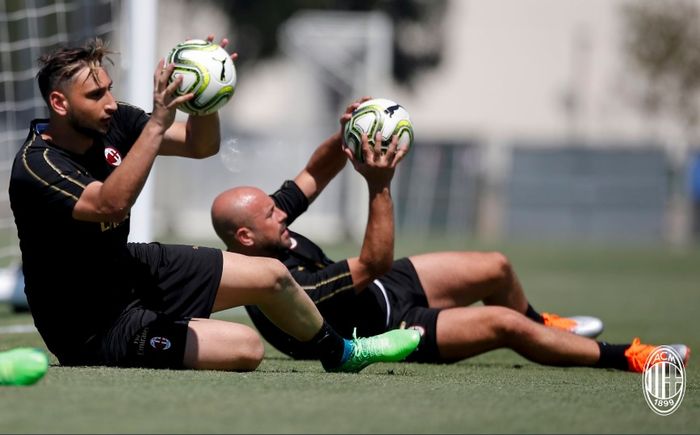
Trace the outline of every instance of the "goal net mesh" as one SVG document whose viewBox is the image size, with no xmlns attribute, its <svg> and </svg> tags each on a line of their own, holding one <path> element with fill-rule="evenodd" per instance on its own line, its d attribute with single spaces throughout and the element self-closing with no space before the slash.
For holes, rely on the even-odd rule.
<svg viewBox="0 0 700 435">
<path fill-rule="evenodd" d="M 115 0 L 0 0 L 0 133 L 0 166 L 2 187 L 0 191 L 0 267 L 19 261 L 19 250 L 15 226 L 9 202 L 8 186 L 11 167 L 14 156 L 25 138 L 30 121 L 35 118 L 44 118 L 49 115 L 34 79 L 38 69 L 37 59 L 43 54 L 67 43 L 78 44 L 92 37 L 110 38 L 117 20 L 120 2 Z"/>
</svg>

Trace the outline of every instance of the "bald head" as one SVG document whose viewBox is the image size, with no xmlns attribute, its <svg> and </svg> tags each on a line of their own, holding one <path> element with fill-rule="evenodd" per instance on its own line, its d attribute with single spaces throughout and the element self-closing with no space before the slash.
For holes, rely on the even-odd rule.
<svg viewBox="0 0 700 435">
<path fill-rule="evenodd" d="M 272 198 L 259 188 L 248 186 L 243 186 L 230 189 L 217 196 L 212 204 L 211 213 L 212 223 L 217 234 L 226 245 L 228 250 L 249 255 L 266 255 L 271 254 L 288 245 L 289 236 L 286 230 L 286 214 L 276 207 Z"/>
<path fill-rule="evenodd" d="M 217 234 L 230 249 L 236 245 L 236 232 L 239 228 L 252 226 L 254 216 L 258 210 L 257 206 L 260 202 L 260 198 L 267 198 L 266 193 L 255 187 L 247 186 L 243 186 L 230 189 L 223 192 L 216 197 L 211 208 L 211 216 L 213 225 Z"/>
</svg>

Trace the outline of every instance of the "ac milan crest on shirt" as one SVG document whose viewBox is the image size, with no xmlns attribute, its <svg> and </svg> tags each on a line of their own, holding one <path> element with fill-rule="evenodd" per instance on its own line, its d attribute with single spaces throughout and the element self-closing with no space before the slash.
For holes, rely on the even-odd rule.
<svg viewBox="0 0 700 435">
<path fill-rule="evenodd" d="M 105 159 L 109 165 L 116 167 L 120 165 L 122 161 L 122 158 L 118 150 L 112 147 L 105 147 L 104 151 Z"/>
</svg>

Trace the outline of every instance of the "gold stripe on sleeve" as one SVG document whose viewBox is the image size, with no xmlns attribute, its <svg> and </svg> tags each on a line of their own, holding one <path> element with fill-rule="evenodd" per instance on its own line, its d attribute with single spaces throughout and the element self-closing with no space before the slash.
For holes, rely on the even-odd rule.
<svg viewBox="0 0 700 435">
<path fill-rule="evenodd" d="M 334 281 L 350 276 L 350 272 L 347 272 L 330 278 L 326 280 L 322 281 L 310 286 L 303 286 L 301 287 L 305 290 L 313 290 L 319 287 L 320 286 L 325 285 Z"/>
<path fill-rule="evenodd" d="M 62 174 L 60 170 L 49 160 L 48 155 L 48 149 L 46 149 L 43 154 L 43 156 L 48 165 L 60 176 L 65 179 L 73 183 L 83 189 L 87 186 L 83 184 L 77 180 L 71 177 Z"/>
<path fill-rule="evenodd" d="M 341 292 L 349 290 L 354 288 L 354 284 L 349 284 L 348 286 L 342 287 L 327 295 L 319 299 L 314 301 L 314 303 L 319 303 L 324 301 L 336 295 Z"/>
<path fill-rule="evenodd" d="M 34 178 L 48 187 L 73 199 L 77 202 L 79 198 L 71 193 L 52 185 L 42 178 L 31 169 L 29 165 L 26 157 L 27 151 L 31 143 L 25 147 L 23 152 L 22 157 L 23 164 L 28 173 L 34 177 Z M 77 181 L 65 176 L 59 172 L 55 166 L 50 162 L 48 160 L 46 153 L 49 150 L 45 150 L 43 156 L 49 166 L 53 169 L 62 177 L 71 181 L 84 188 L 86 187 L 77 182 Z"/>
<path fill-rule="evenodd" d="M 314 285 L 308 286 L 302 286 L 303 289 L 308 292 L 316 289 L 319 287 L 347 277 L 351 275 L 351 272 L 346 272 L 323 281 L 319 282 Z M 320 298 L 314 300 L 314 303 L 319 303 L 324 301 L 337 295 L 338 293 L 346 291 L 355 287 L 352 283 L 337 289 L 331 293 L 327 294 Z"/>
</svg>

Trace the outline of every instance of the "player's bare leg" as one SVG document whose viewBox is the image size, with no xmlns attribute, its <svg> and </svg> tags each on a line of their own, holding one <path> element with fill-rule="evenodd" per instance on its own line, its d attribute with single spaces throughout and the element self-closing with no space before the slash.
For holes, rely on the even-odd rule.
<svg viewBox="0 0 700 435">
<path fill-rule="evenodd" d="M 595 337 L 603 331 L 603 324 L 601 320 L 590 316 L 561 317 L 550 313 L 539 313 L 530 306 L 517 276 L 507 257 L 499 252 L 439 252 L 410 257 L 425 291 L 430 307 L 442 308 L 466 306 L 481 300 L 486 305 L 493 305 L 511 308 L 536 322 L 582 336 Z"/>
<path fill-rule="evenodd" d="M 238 306 L 249 305 L 257 305 L 273 323 L 289 334 L 301 341 L 308 341 L 318 332 L 323 323 L 323 319 L 313 302 L 293 279 L 284 265 L 276 259 L 261 257 L 252 257 L 228 252 L 224 252 L 224 263 L 221 284 L 214 303 L 213 311 L 218 311 Z"/>
<path fill-rule="evenodd" d="M 213 312 L 249 304 L 258 305 L 269 318 L 285 331 L 302 341 L 309 341 L 321 330 L 323 323 L 322 317 L 309 297 L 293 280 L 284 266 L 278 260 L 262 257 L 250 257 L 233 253 L 223 252 L 224 262 L 221 283 L 214 302 Z M 185 367 L 200 369 L 214 369 L 248 371 L 257 368 L 264 355 L 264 348 L 258 333 L 248 326 L 214 319 L 194 319 L 189 322 L 184 361 Z"/>
<path fill-rule="evenodd" d="M 437 323 L 437 343 L 441 358 L 445 361 L 456 361 L 499 348 L 510 348 L 529 360 L 542 364 L 564 366 L 576 365 L 581 366 L 592 366 L 600 359 L 600 348 L 595 340 L 547 327 L 532 321 L 523 315 L 511 309 L 495 306 L 478 306 L 447 309 L 440 312 Z"/>
<path fill-rule="evenodd" d="M 251 328 L 245 325 L 213 319 L 193 319 L 189 322 L 184 361 L 185 368 L 216 370 L 251 371 L 258 367 L 264 356 L 264 346 L 257 332 Z"/>
<path fill-rule="evenodd" d="M 416 270 L 427 297 L 429 306 L 437 308 L 464 307 L 481 300 L 487 305 L 497 305 L 509 307 L 523 314 L 527 309 L 528 303 L 521 285 L 507 257 L 497 252 L 438 252 L 413 256 L 410 259 Z"/>
<path fill-rule="evenodd" d="M 375 337 L 355 338 L 351 341 L 343 338 L 326 323 L 313 302 L 302 288 L 294 281 L 286 267 L 276 259 L 261 257 L 251 257 L 224 251 L 222 279 L 214 304 L 213 312 L 244 305 L 257 305 L 274 324 L 288 334 L 303 342 L 309 342 L 318 349 L 320 362 L 327 371 L 358 372 L 368 365 L 377 362 L 402 360 L 419 346 L 420 334 L 413 330 L 393 330 Z M 206 353 L 212 357 L 207 361 L 222 361 L 214 348 L 235 341 L 247 341 L 250 337 L 241 329 L 229 329 L 217 335 L 216 325 L 204 322 L 191 324 L 190 331 L 195 334 L 201 329 L 204 339 L 188 340 L 188 350 L 193 351 L 193 346 L 206 346 Z M 254 350 L 251 364 L 255 362 Z"/>
</svg>

